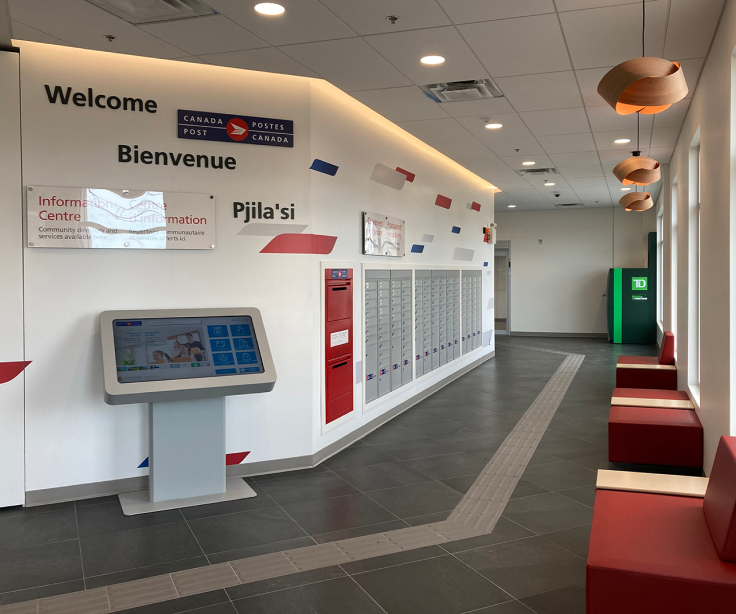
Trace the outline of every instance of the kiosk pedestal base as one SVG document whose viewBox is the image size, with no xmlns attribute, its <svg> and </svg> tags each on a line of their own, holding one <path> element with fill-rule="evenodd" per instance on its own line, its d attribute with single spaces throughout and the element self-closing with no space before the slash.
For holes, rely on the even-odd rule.
<svg viewBox="0 0 736 614">
<path fill-rule="evenodd" d="M 226 479 L 225 455 L 225 398 L 218 398 L 149 403 L 149 490 L 121 494 L 119 498 L 125 515 L 132 515 L 252 497 L 257 495 L 241 478 Z"/>
</svg>

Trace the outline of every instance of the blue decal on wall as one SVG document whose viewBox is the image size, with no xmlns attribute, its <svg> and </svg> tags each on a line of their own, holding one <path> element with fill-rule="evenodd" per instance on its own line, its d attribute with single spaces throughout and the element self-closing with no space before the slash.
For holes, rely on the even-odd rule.
<svg viewBox="0 0 736 614">
<path fill-rule="evenodd" d="M 452 229 L 452 233 L 459 234 L 460 234 L 461 230 L 461 228 L 456 226 L 453 226 Z"/>
<path fill-rule="evenodd" d="M 315 159 L 309 169 L 319 172 L 332 176 L 335 176 L 338 170 L 338 166 L 329 163 L 319 159 Z"/>
<path fill-rule="evenodd" d="M 412 254 L 413 253 L 423 253 L 424 247 L 423 245 L 414 244 L 411 249 Z"/>
<path fill-rule="evenodd" d="M 489 266 L 488 265 L 488 262 L 484 262 L 483 265 L 485 267 Z"/>
<path fill-rule="evenodd" d="M 145 457 L 147 458 L 143 461 L 141 463 L 137 468 L 148 468 L 149 466 L 149 457 Z"/>
</svg>

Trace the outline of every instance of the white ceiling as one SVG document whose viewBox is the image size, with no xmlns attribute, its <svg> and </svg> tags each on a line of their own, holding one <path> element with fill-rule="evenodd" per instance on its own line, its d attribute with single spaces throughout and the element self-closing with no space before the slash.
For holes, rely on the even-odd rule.
<svg viewBox="0 0 736 614">
<path fill-rule="evenodd" d="M 623 195 L 611 172 L 614 165 L 628 156 L 636 143 L 636 116 L 618 116 L 595 91 L 601 78 L 612 66 L 641 53 L 641 1 L 625 0 L 276 0 L 287 9 L 281 17 L 265 17 L 252 10 L 257 0 L 204 0 L 218 15 L 135 26 L 83 0 L 8 0 L 14 37 L 18 39 L 326 79 L 504 191 L 496 195 L 497 211 L 516 204 L 516 210 L 554 209 L 561 202 L 582 202 L 586 207 L 611 206 Z M 647 0 L 646 53 L 681 62 L 690 90 L 689 97 L 657 116 L 641 116 L 641 152 L 668 163 L 722 12 L 724 0 Z M 492 77 L 504 93 L 505 98 L 440 105 L 427 98 L 418 86 L 438 82 L 476 79 Z M 527 159 L 535 161 L 538 168 L 556 166 L 562 174 L 549 177 L 556 186 L 543 187 L 545 177 L 523 178 L 516 172 Z M 447 62 L 438 66 L 424 66 L 418 60 L 425 55 L 443 55 Z M 485 130 L 485 118 L 504 123 L 501 130 Z M 617 138 L 632 138 L 631 145 L 615 145 Z M 400 16 L 395 26 L 385 18 L 390 15 Z M 653 185 L 650 190 L 656 198 L 661 186 Z M 104 35 L 116 36 L 111 43 Z"/>
</svg>

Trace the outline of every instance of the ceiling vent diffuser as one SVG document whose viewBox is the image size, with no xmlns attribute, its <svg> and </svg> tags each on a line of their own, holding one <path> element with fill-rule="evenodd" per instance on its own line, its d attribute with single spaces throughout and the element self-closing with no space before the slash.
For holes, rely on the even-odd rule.
<svg viewBox="0 0 736 614">
<path fill-rule="evenodd" d="M 461 102 L 504 97 L 504 95 L 496 84 L 490 79 L 475 80 L 441 83 L 421 86 L 426 95 L 438 103 Z"/>
<path fill-rule="evenodd" d="M 214 10 L 199 0 L 86 0 L 89 2 L 133 24 L 141 24 L 175 20 L 215 14 Z"/>
<path fill-rule="evenodd" d="M 584 204 L 580 203 L 554 203 L 554 206 L 558 208 L 568 209 L 569 208 L 585 208 Z"/>
<path fill-rule="evenodd" d="M 522 177 L 527 176 L 554 175 L 559 175 L 560 171 L 555 167 L 550 168 L 537 168 L 517 169 L 517 173 Z"/>
</svg>

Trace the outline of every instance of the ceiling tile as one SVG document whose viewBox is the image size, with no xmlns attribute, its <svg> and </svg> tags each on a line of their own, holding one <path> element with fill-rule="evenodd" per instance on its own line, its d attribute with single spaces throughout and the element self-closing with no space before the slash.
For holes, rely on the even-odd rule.
<svg viewBox="0 0 736 614">
<path fill-rule="evenodd" d="M 640 0 L 556 0 L 556 4 L 558 12 L 595 8 L 625 4 L 637 4 L 641 6 Z"/>
<path fill-rule="evenodd" d="M 471 101 L 442 103 L 442 107 L 451 115 L 455 117 L 476 116 L 484 115 L 491 118 L 496 114 L 513 113 L 514 111 L 506 97 Z"/>
<path fill-rule="evenodd" d="M 482 143 L 476 140 L 469 140 L 471 141 L 451 142 L 438 144 L 434 144 L 433 147 L 449 157 L 463 163 L 469 159 L 473 159 L 489 163 L 495 158 L 499 163 L 503 164 L 499 158 Z"/>
<path fill-rule="evenodd" d="M 558 206 L 562 203 L 576 203 L 581 201 L 575 191 L 569 188 L 558 190 L 556 190 L 552 193 L 545 194 L 546 199 L 555 206 Z M 555 193 L 560 195 L 556 197 Z"/>
<path fill-rule="evenodd" d="M 548 199 L 541 193 L 535 189 L 529 189 L 525 190 L 509 190 L 507 193 L 524 205 L 539 204 L 544 204 L 548 202 Z"/>
<path fill-rule="evenodd" d="M 286 10 L 281 16 L 266 16 L 253 11 L 254 2 L 244 2 L 240 0 L 207 0 L 207 4 L 272 45 L 282 45 L 329 40 L 354 36 L 354 32 L 317 0 L 279 0 Z"/>
<path fill-rule="evenodd" d="M 471 134 L 453 118 L 441 119 L 401 122 L 397 123 L 403 129 L 429 144 L 470 141 L 474 140 Z"/>
<path fill-rule="evenodd" d="M 580 89 L 586 107 L 597 106 L 605 106 L 613 110 L 597 92 L 597 88 L 599 83 L 611 67 L 605 67 L 603 68 L 598 68 L 582 70 L 576 70 L 575 75 L 579 84 Z"/>
<path fill-rule="evenodd" d="M 328 41 L 285 46 L 280 49 L 288 55 L 346 92 L 372 89 L 398 87 L 412 84 L 404 76 L 359 37 L 334 41 Z"/>
<path fill-rule="evenodd" d="M 603 177 L 603 172 L 600 166 L 586 166 L 582 167 L 560 167 L 559 169 L 565 179 L 571 180 L 576 178 L 595 177 Z"/>
<path fill-rule="evenodd" d="M 624 115 L 620 115 L 612 108 L 607 104 L 604 106 L 592 106 L 586 109 L 592 130 L 597 132 L 623 130 L 635 130 L 637 126 L 637 114 Z M 663 114 L 657 115 L 639 115 L 640 127 L 644 129 L 648 129 L 652 127 L 653 118 Z"/>
<path fill-rule="evenodd" d="M 671 160 L 671 158 L 674 152 L 674 147 L 666 148 L 654 148 L 654 147 L 649 150 L 649 156 L 652 157 L 660 162 L 660 164 L 668 164 Z"/>
<path fill-rule="evenodd" d="M 365 35 L 442 26 L 451 24 L 450 20 L 435 0 L 372 0 L 368 2 L 363 2 L 352 0 L 320 0 L 323 4 L 356 32 L 361 35 Z M 399 16 L 398 20 L 393 24 L 386 18 L 390 16 Z"/>
<path fill-rule="evenodd" d="M 550 157 L 557 167 L 580 166 L 599 166 L 600 163 L 597 155 L 593 155 L 589 152 L 579 152 L 575 153 L 559 153 L 551 154 Z"/>
<path fill-rule="evenodd" d="M 649 117 L 653 117 L 654 124 L 654 128 L 678 127 L 682 125 L 689 109 L 691 99 L 686 98 L 677 102 L 665 111 Z"/>
<path fill-rule="evenodd" d="M 544 155 L 544 151 L 537 141 L 532 137 L 518 137 L 520 138 L 503 139 L 483 140 L 484 144 L 496 154 L 503 157 L 519 155 Z"/>
<path fill-rule="evenodd" d="M 633 147 L 628 150 L 623 149 L 619 150 L 599 151 L 600 162 L 606 167 L 608 165 L 614 166 L 620 162 L 632 156 Z M 648 148 L 642 151 L 642 155 L 647 156 Z"/>
<path fill-rule="evenodd" d="M 458 24 L 503 19 L 548 13 L 553 13 L 555 10 L 553 0 L 438 0 L 439 4 L 442 6 L 454 23 Z"/>
<path fill-rule="evenodd" d="M 449 26 L 423 30 L 410 31 L 368 36 L 364 40 L 374 47 L 377 51 L 417 85 L 424 85 L 444 82 L 480 79 L 489 77 L 487 72 L 454 27 Z M 447 60 L 441 65 L 425 65 L 420 62 L 421 58 L 428 55 L 439 55 Z"/>
<path fill-rule="evenodd" d="M 567 71 L 534 75 L 530 75 L 500 78 L 496 81 L 517 112 L 566 108 L 581 107 L 582 103 L 573 72 Z"/>
<path fill-rule="evenodd" d="M 550 14 L 498 21 L 491 21 L 457 26 L 460 33 L 492 76 L 498 77 L 570 70 L 571 66 L 557 16 Z"/>
<path fill-rule="evenodd" d="M 11 21 L 13 39 L 49 44 L 54 44 L 64 46 L 69 45 L 64 40 L 57 38 L 35 29 L 17 21 Z"/>
<path fill-rule="evenodd" d="M 693 59 L 676 59 L 672 61 L 678 61 L 681 65 L 686 81 L 689 90 L 686 98 L 692 98 L 701 72 L 704 64 L 705 58 L 697 58 Z"/>
<path fill-rule="evenodd" d="M 182 50 L 83 0 L 55 0 L 51 2 L 44 0 L 9 0 L 8 5 L 12 19 L 28 25 L 49 35 L 63 40 L 71 45 L 95 50 L 167 59 L 185 56 Z M 113 35 L 117 38 L 111 43 L 104 35 Z"/>
<path fill-rule="evenodd" d="M 491 153 L 491 158 L 475 158 L 465 159 L 455 158 L 460 164 L 469 170 L 479 175 L 500 171 L 511 171 L 510 167 L 498 157 Z M 437 145 L 436 148 L 444 153 L 443 149 L 449 145 L 456 146 L 459 144 L 447 144 Z"/>
<path fill-rule="evenodd" d="M 548 154 L 561 153 L 588 152 L 592 152 L 596 151 L 596 147 L 590 132 L 585 133 L 548 136 L 541 136 L 537 139 Z"/>
<path fill-rule="evenodd" d="M 491 172 L 482 174 L 481 176 L 491 182 L 496 186 L 503 190 L 523 189 L 521 190 L 529 189 L 530 185 L 521 177 L 516 173 L 512 171 L 493 171 Z"/>
<path fill-rule="evenodd" d="M 206 62 L 217 65 L 259 71 L 309 77 L 318 77 L 318 75 L 274 47 L 207 55 L 201 56 Z"/>
<path fill-rule="evenodd" d="M 607 189 L 607 183 L 604 177 L 580 177 L 578 178 L 571 178 L 567 181 L 571 187 L 576 190 L 593 187 Z"/>
<path fill-rule="evenodd" d="M 629 152 L 633 150 L 637 149 L 637 130 L 624 130 L 597 132 L 592 133 L 599 151 L 605 151 L 609 150 Z M 651 131 L 647 129 L 641 130 L 639 143 L 642 149 L 649 147 L 649 143 L 651 136 Z M 613 141 L 623 138 L 631 139 L 629 143 L 621 144 L 617 144 Z"/>
<path fill-rule="evenodd" d="M 260 39 L 226 17 L 219 15 L 206 16 L 152 24 L 140 25 L 141 29 L 193 55 L 202 55 L 252 49 L 260 47 L 269 47 L 268 43 Z"/>
<path fill-rule="evenodd" d="M 585 108 L 580 108 L 562 109 L 539 111 L 524 112 L 520 114 L 524 122 L 535 136 L 556 135 L 563 134 L 580 133 L 591 130 L 586 115 Z"/>
<path fill-rule="evenodd" d="M 652 132 L 650 148 L 664 148 L 675 147 L 682 127 L 676 126 L 678 127 L 669 127 L 655 128 Z"/>
<path fill-rule="evenodd" d="M 561 13 L 560 18 L 575 69 L 612 66 L 641 55 L 641 4 L 627 4 L 617 6 Z M 646 53 L 650 56 L 661 56 L 664 48 L 668 0 L 658 0 L 647 3 L 647 12 Z"/>
<path fill-rule="evenodd" d="M 509 114 L 497 114 L 492 117 L 494 122 L 503 123 L 503 128 L 491 130 L 484 128 L 487 122 L 488 116 L 474 117 L 462 117 L 456 119 L 470 132 L 477 138 L 486 141 L 490 141 L 515 138 L 529 138 L 533 136 L 517 113 Z"/>
<path fill-rule="evenodd" d="M 447 118 L 448 114 L 443 110 L 442 105 L 432 101 L 419 87 L 411 85 L 406 87 L 372 90 L 352 92 L 352 96 L 390 120 L 396 122 L 414 120 Z"/>
<path fill-rule="evenodd" d="M 514 170 L 522 170 L 529 169 L 527 170 L 546 168 L 550 168 L 554 166 L 551 160 L 545 155 L 538 154 L 536 155 L 503 157 L 503 161 Z M 522 163 L 527 161 L 532 161 L 536 163 L 532 166 L 524 166 Z"/>
<path fill-rule="evenodd" d="M 725 0 L 699 0 L 695 3 L 691 0 L 671 0 L 667 34 L 664 51 L 664 57 L 697 58 L 706 56 L 713 38 L 723 6 Z"/>
</svg>

